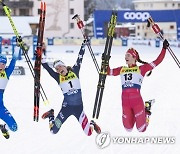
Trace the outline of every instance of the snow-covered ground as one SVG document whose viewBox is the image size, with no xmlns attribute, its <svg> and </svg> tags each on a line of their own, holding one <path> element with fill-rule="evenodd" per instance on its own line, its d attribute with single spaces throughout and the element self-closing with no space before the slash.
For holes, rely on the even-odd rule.
<svg viewBox="0 0 180 154">
<path fill-rule="evenodd" d="M 141 93 L 144 100 L 148 100 L 154 98 L 156 101 L 152 108 L 152 115 L 150 120 L 150 124 L 146 132 L 142 133 L 138 132 L 135 127 L 131 133 L 125 131 L 122 123 L 121 88 L 120 77 L 107 77 L 98 124 L 101 126 L 102 132 L 108 132 L 111 137 L 136 137 L 137 139 L 144 138 L 155 138 L 159 137 L 161 141 L 158 143 L 138 143 L 129 144 L 120 142 L 115 144 L 112 140 L 109 146 L 103 149 L 98 147 L 95 132 L 89 138 L 85 135 L 75 117 L 71 116 L 62 126 L 58 134 L 52 135 L 49 131 L 48 124 L 48 120 L 44 120 L 40 118 L 39 122 L 33 122 L 33 79 L 27 65 L 24 60 L 18 61 L 17 65 L 24 67 L 26 75 L 22 76 L 11 76 L 10 80 L 4 95 L 4 99 L 5 105 L 9 110 L 18 123 L 18 131 L 14 133 L 10 131 L 10 139 L 6 140 L 0 133 L 0 153 L 17 154 L 57 154 L 62 153 L 73 154 L 86 153 L 90 154 L 95 153 L 99 154 L 103 153 L 110 154 L 118 153 L 129 154 L 139 154 L 143 153 L 152 154 L 150 153 L 159 154 L 161 153 L 166 154 L 180 154 L 180 94 L 179 96 L 180 89 L 180 70 L 168 52 L 167 53 L 165 59 L 156 69 L 154 69 L 150 77 L 145 77 L 142 86 Z M 83 61 L 80 73 L 80 77 L 84 106 L 84 111 L 91 120 L 98 80 L 98 75 L 90 55 L 87 48 Z M 41 82 L 49 101 L 49 105 L 44 105 L 42 100 L 40 106 L 40 115 L 51 108 L 55 108 L 55 116 L 60 111 L 63 98 L 61 91 L 54 79 L 49 76 L 46 70 L 42 69 L 42 75 Z M 47 56 L 49 61 L 54 61 L 54 59 L 60 59 L 65 62 L 66 65 L 72 65 L 75 63 L 80 46 L 48 46 L 48 51 Z M 157 48 L 153 47 L 136 45 L 135 47 L 140 54 L 141 59 L 148 62 L 153 61 L 159 55 L 161 48 Z M 111 68 L 125 65 L 124 55 L 128 47 L 116 47 L 112 47 L 112 53 L 110 61 Z M 161 137 L 175 137 L 175 143 L 169 144 L 162 143 Z M 102 53 L 104 50 L 104 46 L 93 46 L 93 51 Z M 177 57 L 180 59 L 180 48 L 172 48 Z M 101 62 L 101 56 L 96 56 L 99 66 Z M 65 50 L 73 50 L 75 53 L 66 53 Z"/>
</svg>

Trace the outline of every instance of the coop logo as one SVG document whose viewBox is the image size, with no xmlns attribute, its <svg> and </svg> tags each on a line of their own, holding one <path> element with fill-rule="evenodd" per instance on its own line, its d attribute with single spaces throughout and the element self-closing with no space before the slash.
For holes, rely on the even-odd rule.
<svg viewBox="0 0 180 154">
<path fill-rule="evenodd" d="M 128 12 L 124 13 L 124 18 L 128 20 L 136 20 L 134 19 L 144 21 L 148 19 L 150 16 L 151 15 L 147 12 Z"/>
</svg>

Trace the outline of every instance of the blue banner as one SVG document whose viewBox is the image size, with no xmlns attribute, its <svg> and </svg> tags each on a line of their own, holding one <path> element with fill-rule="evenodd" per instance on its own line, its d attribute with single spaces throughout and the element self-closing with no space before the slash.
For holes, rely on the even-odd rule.
<svg viewBox="0 0 180 154">
<path fill-rule="evenodd" d="M 135 11 L 127 10 L 125 11 L 118 11 L 117 23 L 118 22 L 124 23 L 131 22 L 135 23 L 140 22 L 147 22 L 147 19 L 151 16 L 155 22 L 176 22 L 177 26 L 177 38 L 180 39 L 180 10 L 155 10 Z M 104 38 L 105 36 L 105 26 L 104 24 L 109 22 L 112 12 L 111 10 L 97 10 L 95 11 L 94 12 L 94 33 L 96 38 Z"/>
</svg>

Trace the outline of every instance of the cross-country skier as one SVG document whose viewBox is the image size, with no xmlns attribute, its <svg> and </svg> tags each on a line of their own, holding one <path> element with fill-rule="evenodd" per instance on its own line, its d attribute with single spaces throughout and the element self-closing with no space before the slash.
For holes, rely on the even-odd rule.
<svg viewBox="0 0 180 154">
<path fill-rule="evenodd" d="M 43 60 L 42 63 L 43 67 L 47 70 L 50 75 L 56 80 L 62 91 L 64 96 L 64 100 L 63 101 L 62 106 L 56 118 L 54 120 L 54 110 L 52 109 L 42 115 L 43 120 L 44 119 L 49 118 L 49 124 L 50 130 L 54 135 L 58 132 L 61 127 L 61 126 L 66 120 L 69 116 L 74 115 L 77 119 L 86 135 L 90 136 L 92 134 L 93 128 L 97 133 L 101 132 L 100 128 L 92 119 L 90 123 L 89 123 L 86 115 L 83 110 L 83 105 L 79 75 L 80 68 L 85 50 L 86 40 L 84 40 L 82 44 L 75 64 L 73 67 L 67 66 L 60 60 L 55 61 L 53 66 L 56 70 L 56 72 L 50 67 L 49 67 L 47 63 L 43 63 Z"/>
<path fill-rule="evenodd" d="M 169 46 L 168 40 L 164 40 L 163 45 L 163 47 L 160 54 L 155 61 L 151 62 L 152 63 L 143 62 L 140 58 L 138 53 L 135 49 L 131 48 L 127 51 L 125 57 L 126 63 L 129 67 L 123 66 L 112 69 L 108 68 L 108 75 L 116 76 L 119 75 L 121 76 L 122 90 L 122 107 L 123 113 L 122 117 L 124 126 L 127 131 L 132 131 L 134 125 L 136 122 L 136 126 L 139 132 L 144 132 L 146 129 L 149 123 L 149 118 L 151 114 L 151 106 L 154 102 L 154 100 L 150 100 L 144 103 L 140 93 L 141 85 L 146 72 L 150 71 L 162 62 L 165 56 L 167 47 Z M 137 66 L 136 62 L 140 62 L 144 65 L 138 66 Z"/>
<path fill-rule="evenodd" d="M 10 136 L 8 131 L 9 129 L 14 132 L 17 131 L 17 124 L 13 117 L 6 107 L 4 105 L 3 97 L 5 90 L 6 87 L 9 80 L 10 76 L 12 73 L 15 67 L 16 62 L 19 52 L 20 51 L 15 51 L 13 55 L 10 63 L 8 67 L 6 67 L 7 59 L 6 55 L 0 54 L 0 119 L 1 119 L 6 123 L 4 124 L 0 124 L 0 130 L 2 131 L 3 135 L 7 140 Z"/>
</svg>

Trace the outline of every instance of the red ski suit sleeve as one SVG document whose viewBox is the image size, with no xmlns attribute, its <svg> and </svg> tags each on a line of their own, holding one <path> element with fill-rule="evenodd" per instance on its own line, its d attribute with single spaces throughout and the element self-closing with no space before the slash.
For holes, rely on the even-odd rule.
<svg viewBox="0 0 180 154">
<path fill-rule="evenodd" d="M 166 49 L 162 48 L 161 52 L 157 58 L 157 59 L 150 63 L 142 65 L 140 67 L 141 72 L 142 76 L 144 76 L 146 72 L 150 71 L 151 70 L 157 66 L 162 62 L 164 58 L 166 53 Z"/>
<path fill-rule="evenodd" d="M 150 63 L 146 64 L 140 66 L 141 74 L 143 77 L 145 74 L 145 73 L 151 70 L 161 63 L 162 62 L 164 58 L 166 53 L 166 49 L 162 48 L 161 52 L 157 58 L 157 59 Z M 109 66 L 108 68 L 108 72 L 107 74 L 111 76 L 115 76 L 120 75 L 120 72 L 122 67 L 119 67 L 112 69 L 111 70 Z"/>
</svg>

